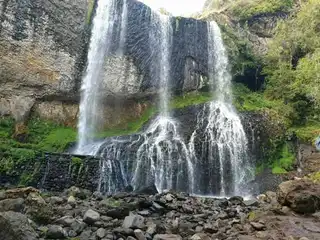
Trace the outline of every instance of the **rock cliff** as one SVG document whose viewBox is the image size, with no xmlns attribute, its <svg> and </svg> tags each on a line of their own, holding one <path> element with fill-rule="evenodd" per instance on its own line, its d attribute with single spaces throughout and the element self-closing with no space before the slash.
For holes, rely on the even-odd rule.
<svg viewBox="0 0 320 240">
<path fill-rule="evenodd" d="M 0 100 L 1 104 L 0 111 L 0 115 L 11 115 L 18 121 L 23 121 L 28 116 L 29 112 L 33 106 L 45 101 L 56 100 L 66 100 L 73 99 L 76 94 L 76 87 L 83 70 L 87 44 L 88 40 L 88 27 L 86 23 L 86 19 L 89 9 L 87 0 L 74 1 L 72 0 L 64 1 L 52 0 L 48 1 L 38 0 L 19 0 L 9 1 L 5 0 L 0 2 L 0 9 L 1 13 L 0 20 L 0 86 Z"/>
<path fill-rule="evenodd" d="M 94 2 L 85 0 L 77 1 L 39 0 L 33 1 L 29 0 L 17 1 L 1 1 L 0 32 L 0 86 L 0 116 L 8 115 L 12 116 L 18 121 L 25 121 L 30 114 L 65 124 L 74 126 L 78 115 L 78 107 L 81 78 L 85 68 L 90 30 L 90 14 L 94 12 L 95 8 Z M 150 56 L 156 51 L 163 51 L 157 46 L 153 46 L 150 42 L 150 31 L 154 26 L 151 17 L 153 13 L 150 8 L 138 1 L 132 0 L 127 2 L 129 8 L 124 47 L 124 56 L 117 54 L 120 34 L 120 17 L 115 24 L 115 31 L 113 44 L 114 54 L 107 57 L 102 90 L 102 94 L 107 100 L 105 106 L 101 111 L 109 127 L 140 116 L 145 105 L 135 100 L 154 97 L 157 92 L 159 81 L 153 76 L 159 66 L 150 62 Z M 171 91 L 178 92 L 195 90 L 204 86 L 207 73 L 207 31 L 206 22 L 183 18 L 171 18 L 171 27 L 173 31 L 171 50 L 171 76 L 172 82 Z M 122 1 L 117 1 L 117 11 L 121 12 L 123 7 Z M 111 113 L 116 111 L 120 113 L 117 117 L 110 119 Z M 121 102 L 123 108 L 117 108 L 117 102 Z"/>
</svg>

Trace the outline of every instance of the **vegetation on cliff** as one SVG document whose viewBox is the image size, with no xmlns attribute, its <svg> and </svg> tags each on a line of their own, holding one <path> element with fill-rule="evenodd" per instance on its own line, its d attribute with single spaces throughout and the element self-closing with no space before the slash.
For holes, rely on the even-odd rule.
<svg viewBox="0 0 320 240">
<path fill-rule="evenodd" d="M 281 12 L 289 12 L 297 1 L 293 0 L 207 0 L 205 7 L 206 12 L 214 11 L 219 12 L 223 11 L 230 16 L 235 17 L 239 20 L 247 20 L 255 16 L 265 14 L 271 14 Z"/>
<path fill-rule="evenodd" d="M 50 122 L 41 120 L 34 118 L 29 121 L 25 129 L 23 140 L 19 139 L 16 139 L 15 132 L 15 123 L 12 118 L 2 117 L 0 120 L 0 173 L 7 173 L 10 171 L 14 171 L 15 167 L 34 159 L 35 159 L 36 155 L 46 152 L 63 152 L 68 146 L 68 145 L 76 140 L 76 132 L 74 129 L 66 127 Z"/>
</svg>

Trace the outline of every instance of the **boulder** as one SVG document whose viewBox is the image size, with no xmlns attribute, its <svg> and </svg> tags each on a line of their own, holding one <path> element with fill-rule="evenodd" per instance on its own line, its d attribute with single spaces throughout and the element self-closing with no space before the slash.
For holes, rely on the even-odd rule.
<svg viewBox="0 0 320 240">
<path fill-rule="evenodd" d="M 39 193 L 35 192 L 31 192 L 28 196 L 27 199 L 27 203 L 32 205 L 36 204 L 39 205 L 44 204 L 42 205 L 46 204 L 45 200 L 41 197 Z"/>
<path fill-rule="evenodd" d="M 77 220 L 76 220 L 70 225 L 72 226 L 70 226 L 72 230 L 76 232 L 78 234 L 79 234 L 85 229 L 86 225 L 84 222 Z"/>
<path fill-rule="evenodd" d="M 207 235 L 203 233 L 198 233 L 194 234 L 191 238 L 191 240 L 211 240 L 211 238 Z"/>
<path fill-rule="evenodd" d="M 265 225 L 259 222 L 252 222 L 250 223 L 252 227 L 256 230 L 260 231 L 264 229 L 265 229 Z"/>
<path fill-rule="evenodd" d="M 131 215 L 127 216 L 124 220 L 123 224 L 123 228 L 127 228 L 136 229 L 143 228 L 144 226 L 144 217 L 143 217 L 139 215 Z"/>
<path fill-rule="evenodd" d="M 298 213 L 314 213 L 320 209 L 320 183 L 315 183 L 309 180 L 302 179 L 300 180 L 293 180 L 284 182 L 279 185 L 277 193 L 277 199 L 280 204 L 289 207 L 293 210 Z"/>
<path fill-rule="evenodd" d="M 64 199 L 60 197 L 54 196 L 52 198 L 51 196 L 48 200 L 49 203 L 51 204 L 55 204 L 59 205 L 63 203 L 64 203 Z"/>
<path fill-rule="evenodd" d="M 103 239 L 106 235 L 106 230 L 103 228 L 99 228 L 96 233 L 96 235 L 98 238 L 99 239 Z"/>
<path fill-rule="evenodd" d="M 140 229 L 136 229 L 135 231 L 134 229 L 134 234 L 137 239 L 140 240 L 147 240 L 147 239 L 144 234 Z"/>
<path fill-rule="evenodd" d="M 36 233 L 32 227 L 30 225 L 26 216 L 16 212 L 8 211 L 10 212 L 0 212 L 0 238 L 6 240 L 15 240 L 19 239 L 24 240 L 34 240 L 38 239 L 38 237 Z"/>
<path fill-rule="evenodd" d="M 129 215 L 130 211 L 128 208 L 124 207 L 118 207 L 113 209 L 112 209 L 106 212 L 106 215 L 113 218 L 118 219 L 122 219 Z"/>
<path fill-rule="evenodd" d="M 56 223 L 61 225 L 65 227 L 70 227 L 72 224 L 73 222 L 74 224 L 75 220 L 73 217 L 69 216 L 65 216 L 61 218 L 56 221 Z"/>
<path fill-rule="evenodd" d="M 90 209 L 86 211 L 83 218 L 83 221 L 88 224 L 93 224 L 98 221 L 100 220 L 100 214 L 97 212 L 91 209 Z"/>
<path fill-rule="evenodd" d="M 155 235 L 153 239 L 156 240 L 182 240 L 182 237 L 180 235 L 168 234 L 159 234 Z"/>
<path fill-rule="evenodd" d="M 0 212 L 11 211 L 18 212 L 22 212 L 24 209 L 24 199 L 20 198 L 16 198 L 18 199 L 5 199 L 0 201 Z"/>
<path fill-rule="evenodd" d="M 76 198 L 75 200 L 74 196 L 69 196 L 67 201 L 68 203 L 69 204 L 71 205 L 69 206 L 75 207 L 76 205 Z"/>
<path fill-rule="evenodd" d="M 61 226 L 55 225 L 50 225 L 49 227 L 48 225 L 48 230 L 46 236 L 47 238 L 52 239 L 64 239 L 67 235 L 63 228 Z"/>
<path fill-rule="evenodd" d="M 36 189 L 32 187 L 28 187 L 24 188 L 19 188 L 7 190 L 5 193 L 6 198 L 12 198 L 10 199 L 21 198 L 26 198 L 31 193 L 39 193 L 39 190 Z"/>
<path fill-rule="evenodd" d="M 135 192 L 139 194 L 154 195 L 158 193 L 158 191 L 155 185 L 153 185 L 155 184 L 144 187 L 138 188 Z"/>
</svg>

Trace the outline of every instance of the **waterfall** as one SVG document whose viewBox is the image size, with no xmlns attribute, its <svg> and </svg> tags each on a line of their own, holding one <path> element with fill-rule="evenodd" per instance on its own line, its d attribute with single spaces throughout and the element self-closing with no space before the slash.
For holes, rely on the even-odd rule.
<svg viewBox="0 0 320 240">
<path fill-rule="evenodd" d="M 198 117 L 196 129 L 192 135 L 189 145 L 190 152 L 195 160 L 194 169 L 196 178 L 195 183 L 196 194 L 220 195 L 224 196 L 238 194 L 243 195 L 246 189 L 245 185 L 252 175 L 252 169 L 249 163 L 248 148 L 247 149 L 248 142 L 241 120 L 232 104 L 231 77 L 228 65 L 228 59 L 226 50 L 224 46 L 220 30 L 218 26 L 214 21 L 208 24 L 208 72 L 210 82 L 212 86 L 212 92 L 215 100 L 205 106 Z M 196 142 L 200 142 L 202 146 L 196 146 Z"/>
<path fill-rule="evenodd" d="M 169 114 L 169 104 L 170 96 L 169 92 L 170 80 L 170 63 L 172 40 L 173 32 L 170 17 L 151 11 L 149 41 L 151 53 L 152 69 L 150 69 L 152 76 L 159 86 L 159 115 L 150 124 L 145 131 L 137 135 L 135 139 L 130 141 L 120 138 L 111 139 L 101 146 L 99 155 L 103 157 L 104 161 L 100 186 L 100 190 L 106 192 L 113 192 L 121 190 L 128 185 L 132 185 L 136 189 L 142 186 L 154 184 L 159 192 L 168 189 L 178 189 L 187 191 L 191 191 L 192 184 L 188 185 L 188 178 L 192 180 L 192 167 L 187 146 L 179 135 L 178 124 Z M 132 149 L 137 149 L 133 153 Z"/>
<path fill-rule="evenodd" d="M 158 14 L 150 10 L 150 15 L 146 14 L 150 22 L 148 28 L 148 34 L 145 48 L 149 48 L 150 55 L 146 56 L 152 63 L 148 72 L 159 92 L 158 115 L 152 119 L 142 132 L 128 136 L 114 137 L 99 141 L 94 139 L 100 123 L 99 118 L 101 108 L 100 103 L 101 97 L 100 90 L 103 80 L 108 80 L 105 65 L 105 59 L 112 54 L 123 58 L 126 51 L 131 49 L 126 46 L 128 23 L 128 5 L 127 0 L 123 0 L 122 4 L 116 0 L 99 0 L 93 23 L 86 70 L 81 89 L 80 117 L 78 126 L 79 136 L 76 154 L 96 155 L 101 158 L 101 167 L 99 187 L 98 191 L 110 193 L 123 190 L 130 185 L 135 189 L 154 184 L 159 192 L 171 189 L 204 195 L 219 195 L 244 194 L 245 186 L 252 173 L 250 165 L 247 146 L 248 142 L 240 118 L 232 105 L 231 77 L 228 67 L 228 59 L 219 28 L 215 22 L 208 24 L 208 74 L 215 100 L 205 105 L 198 115 L 194 132 L 188 133 L 188 146 L 186 142 L 186 136 L 181 137 L 179 124 L 170 113 L 170 89 L 172 72 L 170 67 L 174 32 L 171 17 Z"/>
<path fill-rule="evenodd" d="M 92 154 L 93 150 L 91 149 L 94 136 L 96 133 L 96 129 L 99 123 L 99 116 L 98 118 L 100 103 L 99 90 L 104 67 L 105 57 L 110 53 L 111 49 L 110 45 L 112 40 L 113 28 L 115 21 L 115 13 L 114 15 L 116 0 L 99 0 L 97 5 L 96 14 L 94 18 L 88 55 L 86 72 L 82 82 L 81 91 L 80 113 L 78 127 L 78 144 L 75 152 L 78 154 Z"/>
</svg>

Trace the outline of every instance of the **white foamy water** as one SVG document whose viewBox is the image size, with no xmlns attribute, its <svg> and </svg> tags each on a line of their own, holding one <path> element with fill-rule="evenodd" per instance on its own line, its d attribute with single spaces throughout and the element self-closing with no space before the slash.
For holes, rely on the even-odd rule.
<svg viewBox="0 0 320 240">
<path fill-rule="evenodd" d="M 82 82 L 81 91 L 80 114 L 78 126 L 78 145 L 75 152 L 78 154 L 93 154 L 85 147 L 93 142 L 92 141 L 96 132 L 97 125 L 99 124 L 98 117 L 100 104 L 99 100 L 98 91 L 100 87 L 104 64 L 106 56 L 110 50 L 110 42 L 112 38 L 112 29 L 115 21 L 114 11 L 116 0 L 99 0 L 95 16 L 93 20 L 93 25 L 87 61 L 87 67 L 85 75 Z"/>
<path fill-rule="evenodd" d="M 220 29 L 215 22 L 208 23 L 208 66 L 209 78 L 213 94 L 216 100 L 204 106 L 203 110 L 198 117 L 197 126 L 191 138 L 189 145 L 189 149 L 195 160 L 195 165 L 199 165 L 198 161 L 199 155 L 205 160 L 209 170 L 202 169 L 206 173 L 207 183 L 206 194 L 219 195 L 223 196 L 228 195 L 241 195 L 245 194 L 245 184 L 247 180 L 251 178 L 252 168 L 249 163 L 248 150 L 248 141 L 240 118 L 232 105 L 232 99 L 231 82 L 232 78 L 229 70 L 227 53 L 222 40 Z M 201 147 L 205 156 L 196 153 L 195 145 L 198 138 L 202 140 Z M 195 172 L 201 172 L 202 170 L 195 166 Z M 197 189 L 201 183 L 198 182 L 194 188 Z"/>
</svg>

